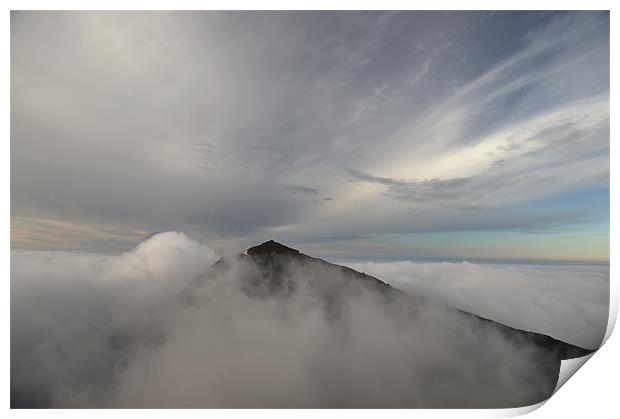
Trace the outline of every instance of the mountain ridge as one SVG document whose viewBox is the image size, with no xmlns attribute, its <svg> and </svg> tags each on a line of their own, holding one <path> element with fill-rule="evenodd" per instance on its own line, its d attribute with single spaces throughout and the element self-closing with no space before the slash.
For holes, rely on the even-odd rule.
<svg viewBox="0 0 620 419">
<path fill-rule="evenodd" d="M 271 239 L 260 244 L 250 247 L 243 253 L 233 256 L 223 257 L 216 262 L 204 273 L 200 275 L 185 289 L 180 294 L 181 299 L 187 302 L 191 302 L 190 290 L 195 287 L 199 287 L 213 267 L 216 271 L 232 261 L 240 259 L 249 259 L 260 268 L 263 277 L 268 279 L 267 288 L 267 293 L 292 292 L 292 284 L 287 282 L 283 277 L 285 273 L 282 265 L 287 263 L 286 259 L 291 259 L 302 265 L 316 264 L 336 270 L 345 277 L 364 281 L 381 293 L 411 299 L 413 303 L 427 300 L 427 298 L 413 295 L 392 286 L 378 278 L 348 267 L 328 262 L 322 259 L 309 256 L 295 249 Z M 464 316 L 497 328 L 505 335 L 516 339 L 529 340 L 537 346 L 553 351 L 562 359 L 567 359 L 590 355 L 594 350 L 580 347 L 557 339 L 549 335 L 530 330 L 519 329 L 473 313 L 445 305 Z M 254 286 L 266 285 L 253 283 Z"/>
<path fill-rule="evenodd" d="M 259 321 L 270 330 L 273 325 L 284 321 L 282 340 L 295 336 L 288 324 L 308 321 L 319 326 L 320 333 L 313 338 L 320 342 L 329 342 L 339 353 L 358 354 L 361 369 L 369 368 L 391 383 L 397 383 L 401 368 L 392 369 L 395 363 L 401 365 L 408 377 L 406 393 L 401 401 L 382 400 L 376 403 L 368 401 L 357 391 L 365 386 L 349 384 L 341 390 L 348 389 L 352 395 L 338 403 L 331 401 L 323 403 L 321 407 L 358 407 L 368 405 L 386 407 L 521 407 L 541 402 L 551 396 L 557 384 L 562 360 L 584 356 L 595 352 L 534 331 L 518 329 L 396 288 L 370 275 L 310 256 L 270 239 L 237 255 L 223 257 L 187 285 L 178 296 L 187 309 L 208 310 L 223 305 L 232 295 L 229 319 L 244 315 L 245 306 L 258 307 Z M 322 374 L 330 375 L 333 368 L 347 368 L 347 357 L 330 361 L 330 354 L 318 359 L 312 358 Z M 416 394 L 427 392 L 428 383 L 434 383 L 441 395 L 436 399 L 416 399 Z M 254 328 L 250 333 L 261 347 L 274 338 L 273 334 L 264 335 Z M 387 348 L 385 338 L 395 342 L 406 342 L 404 349 L 395 349 L 392 342 Z M 347 377 L 331 377 L 343 385 Z M 476 394 L 475 399 L 465 400 L 463 394 Z M 311 355 L 318 348 L 312 343 L 309 350 Z M 446 384 L 453 389 L 451 393 L 444 393 Z M 479 393 L 466 388 L 486 388 Z M 363 349 L 370 352 L 356 352 Z"/>
</svg>

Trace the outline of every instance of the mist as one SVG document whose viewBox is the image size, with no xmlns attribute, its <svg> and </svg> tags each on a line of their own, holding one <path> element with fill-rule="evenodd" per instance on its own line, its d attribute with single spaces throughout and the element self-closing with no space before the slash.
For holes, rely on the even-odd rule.
<svg viewBox="0 0 620 419">
<path fill-rule="evenodd" d="M 414 305 L 387 300 L 361 284 L 338 288 L 337 317 L 327 309 L 319 292 L 337 288 L 340 280 L 319 269 L 292 265 L 287 268 L 287 280 L 296 283 L 295 291 L 282 295 L 249 293 L 242 279 L 252 267 L 242 260 L 232 259 L 227 269 L 197 287 L 187 287 L 198 274 L 206 270 L 218 257 L 210 248 L 177 232 L 157 234 L 127 253 L 112 255 L 61 252 L 19 251 L 12 252 L 11 283 L 11 399 L 14 407 L 513 407 L 535 403 L 549 397 L 556 383 L 548 380 L 549 366 L 542 351 L 526 342 L 513 342 L 492 328 L 481 327 L 447 307 L 419 298 Z M 191 304 L 183 303 L 179 295 L 190 290 L 194 298 Z"/>
<path fill-rule="evenodd" d="M 609 309 L 609 265 L 568 265 L 481 264 L 466 262 L 453 263 L 447 262 L 436 263 L 401 261 L 382 263 L 368 262 L 348 264 L 354 269 L 378 277 L 395 287 L 416 295 L 425 296 L 448 305 L 521 329 L 539 332 L 569 343 L 591 349 L 598 349 L 606 332 Z"/>
<path fill-rule="evenodd" d="M 148 346 L 163 338 L 160 318 L 176 304 L 174 297 L 184 285 L 218 259 L 211 249 L 189 239 L 183 233 L 170 232 L 156 235 L 138 245 L 134 250 L 118 255 L 72 252 L 36 251 L 11 251 L 11 390 L 13 406 L 39 407 L 65 405 L 64 395 L 90 391 L 94 396 L 113 384 L 116 369 L 127 363 L 128 347 L 135 344 L 134 335 L 145 341 L 139 344 Z"/>
</svg>

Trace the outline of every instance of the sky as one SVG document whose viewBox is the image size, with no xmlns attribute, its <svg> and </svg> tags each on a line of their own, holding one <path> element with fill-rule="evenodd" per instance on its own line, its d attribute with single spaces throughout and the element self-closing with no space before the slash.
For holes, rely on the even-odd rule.
<svg viewBox="0 0 620 419">
<path fill-rule="evenodd" d="M 13 249 L 123 252 L 155 232 L 175 230 L 207 243 L 222 255 L 273 239 L 329 260 L 488 259 L 580 261 L 609 261 L 609 12 L 448 12 L 11 12 L 11 244 Z"/>
</svg>

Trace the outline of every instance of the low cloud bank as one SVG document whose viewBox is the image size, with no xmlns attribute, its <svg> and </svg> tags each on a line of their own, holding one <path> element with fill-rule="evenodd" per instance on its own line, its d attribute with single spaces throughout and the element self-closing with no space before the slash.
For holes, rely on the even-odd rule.
<svg viewBox="0 0 620 419">
<path fill-rule="evenodd" d="M 114 386 L 117 369 L 128 363 L 129 346 L 136 344 L 132 336 L 155 341 L 163 339 L 162 318 L 175 307 L 174 297 L 184 285 L 206 269 L 218 258 L 210 248 L 191 240 L 181 233 L 169 232 L 156 235 L 141 243 L 132 251 L 117 255 L 70 252 L 36 251 L 11 251 L 11 403 L 13 407 L 50 407 L 76 404 L 65 402 L 69 394 L 73 398 L 78 394 L 101 395 L 104 389 Z"/>
<path fill-rule="evenodd" d="M 434 263 L 401 261 L 381 263 L 368 262 L 349 264 L 354 269 L 378 277 L 395 287 L 416 295 L 421 295 L 514 327 L 546 334 L 563 341 L 589 349 L 598 348 L 605 334 L 609 309 L 609 265 L 490 265 L 465 262 L 459 263 Z"/>
<path fill-rule="evenodd" d="M 516 343 L 489 326 L 482 326 L 441 305 L 421 301 L 416 305 L 389 302 L 357 280 L 343 288 L 344 280 L 321 268 L 290 264 L 284 278 L 297 284 L 292 293 L 272 296 L 248 292 L 244 278 L 257 273 L 252 265 L 239 259 L 195 290 L 199 304 L 182 305 L 177 296 L 197 274 L 204 271 L 218 258 L 212 250 L 180 233 L 161 233 L 140 244 L 131 252 L 113 256 L 59 252 L 12 252 L 11 283 L 11 396 L 13 407 L 474 407 L 503 407 L 524 405 L 543 400 L 553 389 L 554 367 L 540 350 L 523 342 Z M 477 288 L 483 296 L 487 289 Z"/>
</svg>

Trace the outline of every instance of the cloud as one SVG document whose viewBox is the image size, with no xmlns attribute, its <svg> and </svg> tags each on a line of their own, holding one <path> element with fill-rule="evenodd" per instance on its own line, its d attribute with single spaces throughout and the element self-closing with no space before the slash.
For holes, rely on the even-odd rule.
<svg viewBox="0 0 620 419">
<path fill-rule="evenodd" d="M 456 263 L 418 263 L 403 261 L 380 263 L 366 262 L 350 264 L 352 268 L 380 278 L 397 288 L 438 301 L 520 329 L 537 331 L 576 345 L 589 348 L 598 348 L 605 334 L 609 309 L 609 265 L 482 265 L 468 262 Z"/>
<path fill-rule="evenodd" d="M 549 395 L 555 384 L 542 370 L 547 361 L 535 348 L 508 340 L 494 329 L 472 325 L 468 319 L 442 306 L 420 300 L 414 305 L 389 303 L 357 281 L 339 289 L 344 280 L 316 267 L 289 265 L 284 277 L 298 284 L 290 295 L 271 296 L 249 292 L 244 279 L 256 273 L 244 260 L 232 263 L 191 290 L 198 304 L 180 305 L 177 295 L 198 274 L 217 258 L 212 250 L 180 233 L 171 232 L 154 235 L 129 252 L 118 255 L 87 254 L 71 252 L 12 251 L 11 271 L 11 397 L 13 406 L 86 407 L 378 407 L 516 406 L 531 403 Z M 483 277 L 479 286 L 472 279 L 478 267 L 466 265 L 446 273 L 455 284 L 463 272 L 470 278 L 468 286 L 483 293 L 488 283 Z M 593 275 L 584 286 L 575 273 L 562 292 L 582 293 L 605 279 Z M 515 290 L 530 272 L 508 267 L 503 276 Z M 559 276 L 552 276 L 537 290 L 554 302 Z M 339 297 L 334 318 L 322 296 L 326 291 Z"/>
<path fill-rule="evenodd" d="M 158 234 L 143 242 L 131 251 L 117 255 L 71 252 L 29 251 L 11 251 L 11 362 L 12 368 L 11 389 L 12 405 L 33 407 L 54 405 L 54 400 L 82 390 L 96 389 L 102 391 L 113 385 L 117 371 L 127 360 L 134 337 L 146 339 L 140 345 L 163 339 L 159 316 L 169 310 L 175 296 L 183 286 L 215 261 L 217 257 L 211 249 L 189 239 L 182 233 L 170 232 Z"/>
<path fill-rule="evenodd" d="M 105 225 L 142 231 L 189 230 L 233 240 L 271 237 L 283 231 L 296 240 L 308 239 L 309 234 L 365 237 L 369 230 L 386 235 L 379 226 L 396 224 L 390 231 L 409 228 L 411 217 L 402 215 L 423 206 L 443 209 L 418 211 L 416 223 L 442 227 L 443 214 L 453 209 L 456 229 L 475 228 L 476 220 L 456 210 L 482 207 L 495 208 L 498 219 L 507 206 L 585 187 L 597 187 L 609 183 L 609 14 L 605 12 L 518 13 L 440 12 L 161 12 L 127 13 L 16 11 L 11 16 L 11 164 L 11 212 L 14 217 L 57 220 L 82 225 Z M 316 189 L 325 197 L 338 197 L 327 205 L 310 205 L 285 186 Z M 352 186 L 342 171 L 350 168 L 374 178 Z M 102 250 L 127 246 L 101 242 L 93 231 L 91 245 Z M 47 248 L 56 248 L 62 232 L 50 232 Z M 509 224 L 519 209 L 512 208 L 498 225 Z"/>
<path fill-rule="evenodd" d="M 604 182 L 609 176 L 608 156 L 599 152 L 608 150 L 609 117 L 608 110 L 609 95 L 605 94 L 523 122 L 479 140 L 477 145 L 455 150 L 454 155 L 448 155 L 435 162 L 452 170 L 458 169 L 459 161 L 466 161 L 470 168 L 478 168 L 467 176 L 424 179 L 398 179 L 371 175 L 358 170 L 351 169 L 346 172 L 352 180 L 381 184 L 387 187 L 386 195 L 405 201 L 415 202 L 421 205 L 446 207 L 455 206 L 461 207 L 494 206 L 513 204 L 564 191 L 579 186 Z M 587 137 L 591 153 L 585 153 L 583 147 Z"/>
<path fill-rule="evenodd" d="M 343 127 L 346 127 L 355 123 L 369 113 L 377 109 L 386 98 L 384 92 L 387 87 L 387 83 L 382 86 L 374 88 L 373 89 L 371 94 L 355 102 L 355 106 L 348 120 L 343 123 Z"/>
<path fill-rule="evenodd" d="M 62 220 L 43 218 L 12 216 L 11 221 L 11 248 L 26 249 L 71 250 L 78 248 L 85 251 L 106 250 L 110 247 L 120 247 L 128 250 L 137 242 L 149 233 L 145 230 L 125 226 L 103 225 L 88 223 L 70 222 Z"/>
<path fill-rule="evenodd" d="M 216 163 L 216 162 L 213 156 L 216 153 L 214 149 L 213 145 L 207 142 L 197 142 L 195 145 L 196 148 L 197 158 L 199 162 L 199 168 L 206 170 L 211 170 Z"/>
<path fill-rule="evenodd" d="M 295 194 L 304 195 L 315 195 L 319 193 L 320 192 L 318 189 L 310 187 L 302 186 L 288 185 L 287 188 L 289 191 Z"/>
</svg>

